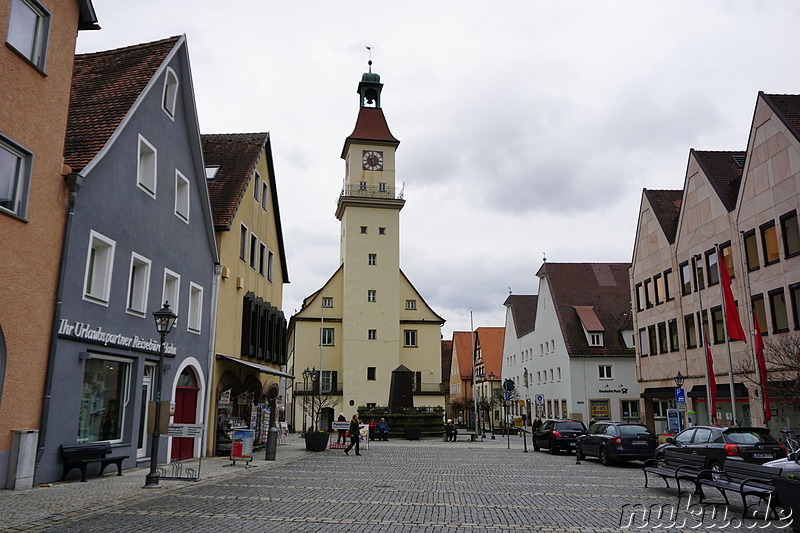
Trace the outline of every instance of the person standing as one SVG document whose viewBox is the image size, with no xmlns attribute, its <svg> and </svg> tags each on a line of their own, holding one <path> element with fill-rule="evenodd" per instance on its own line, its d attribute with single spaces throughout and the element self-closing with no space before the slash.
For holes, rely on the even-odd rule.
<svg viewBox="0 0 800 533">
<path fill-rule="evenodd" d="M 346 436 L 347 430 L 343 429 L 339 429 L 338 431 L 337 444 L 341 443 L 342 444 L 346 444 Z M 343 413 L 340 413 L 337 419 L 337 422 L 346 422 L 346 418 Z"/>
<path fill-rule="evenodd" d="M 532 426 L 532 432 L 534 432 L 540 428 L 542 424 L 542 421 L 540 416 L 536 416 L 538 417 L 533 421 Z"/>
<path fill-rule="evenodd" d="M 349 455 L 349 450 L 355 446 L 355 455 L 360 455 L 359 447 L 360 435 L 360 427 L 358 414 L 357 413 L 352 416 L 349 430 L 351 442 L 344 451 L 345 454 Z"/>
</svg>

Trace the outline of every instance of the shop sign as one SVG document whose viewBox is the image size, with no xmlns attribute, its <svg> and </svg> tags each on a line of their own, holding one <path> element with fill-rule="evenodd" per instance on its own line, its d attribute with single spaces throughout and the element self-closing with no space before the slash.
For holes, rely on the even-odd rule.
<svg viewBox="0 0 800 533">
<path fill-rule="evenodd" d="M 597 390 L 601 394 L 624 394 L 622 395 L 628 394 L 628 388 L 621 385 L 618 388 L 614 389 L 609 388 L 607 384 L 605 388 Z"/>
<path fill-rule="evenodd" d="M 230 458 L 233 460 L 239 459 L 248 461 L 252 460 L 253 450 L 254 431 L 250 429 L 235 429 L 233 432 L 233 436 L 231 448 L 231 454 Z"/>
<path fill-rule="evenodd" d="M 58 330 L 58 336 L 70 338 L 108 346 L 147 352 L 160 353 L 160 340 L 147 339 L 136 336 L 127 336 L 120 333 L 105 332 L 101 326 L 94 327 L 90 324 L 76 321 L 71 324 L 68 319 L 60 319 Z M 173 356 L 177 355 L 177 349 L 173 343 L 165 342 L 165 354 Z"/>
<path fill-rule="evenodd" d="M 176 424 L 169 424 L 167 436 L 171 437 L 194 438 L 199 438 L 203 436 L 204 425 L 200 424 Z"/>
</svg>

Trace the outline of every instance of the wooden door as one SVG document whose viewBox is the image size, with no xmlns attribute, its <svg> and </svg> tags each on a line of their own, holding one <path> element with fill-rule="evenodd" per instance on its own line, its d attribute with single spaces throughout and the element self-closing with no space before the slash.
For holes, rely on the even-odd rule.
<svg viewBox="0 0 800 533">
<path fill-rule="evenodd" d="M 194 387 L 176 387 L 174 423 L 196 424 L 196 419 L 198 395 L 199 388 Z M 184 460 L 193 457 L 194 447 L 194 438 L 173 437 L 171 456 L 171 460 Z"/>
</svg>

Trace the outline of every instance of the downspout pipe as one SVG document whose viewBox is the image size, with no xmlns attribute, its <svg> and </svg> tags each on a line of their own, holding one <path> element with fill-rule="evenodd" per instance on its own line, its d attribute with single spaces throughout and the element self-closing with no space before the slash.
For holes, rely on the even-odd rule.
<svg viewBox="0 0 800 533">
<path fill-rule="evenodd" d="M 35 463 L 35 476 L 38 470 L 45 449 L 46 439 L 49 422 L 49 414 L 54 376 L 59 320 L 60 320 L 70 239 L 71 228 L 74 215 L 77 194 L 83 183 L 84 177 L 76 172 L 71 172 L 65 176 L 68 193 L 68 201 L 67 214 L 64 225 L 60 258 L 59 272 L 58 276 L 48 359 L 39 433 L 38 445 Z"/>
</svg>

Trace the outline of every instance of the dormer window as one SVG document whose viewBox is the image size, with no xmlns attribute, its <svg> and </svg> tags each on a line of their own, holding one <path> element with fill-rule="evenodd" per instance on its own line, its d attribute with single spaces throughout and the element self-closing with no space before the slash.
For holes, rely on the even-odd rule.
<svg viewBox="0 0 800 533">
<path fill-rule="evenodd" d="M 175 113 L 178 89 L 179 84 L 177 76 L 173 70 L 168 67 L 166 71 L 163 91 L 162 108 L 170 117 L 174 119 Z"/>
<path fill-rule="evenodd" d="M 603 345 L 603 334 L 601 333 L 590 333 L 589 337 L 590 342 L 590 346 L 597 347 L 602 347 Z"/>
</svg>

